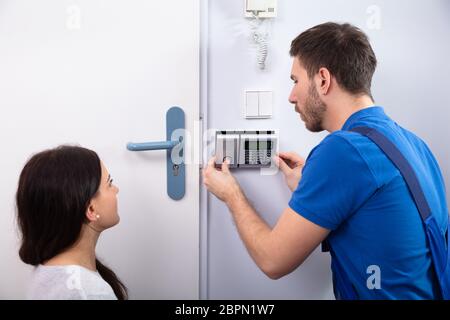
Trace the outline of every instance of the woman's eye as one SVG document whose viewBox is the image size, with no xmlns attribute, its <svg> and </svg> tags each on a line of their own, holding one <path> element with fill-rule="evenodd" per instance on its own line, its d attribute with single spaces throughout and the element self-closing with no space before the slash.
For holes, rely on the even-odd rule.
<svg viewBox="0 0 450 320">
<path fill-rule="evenodd" d="M 109 182 L 109 186 L 112 186 L 113 180 L 112 178 Z"/>
</svg>

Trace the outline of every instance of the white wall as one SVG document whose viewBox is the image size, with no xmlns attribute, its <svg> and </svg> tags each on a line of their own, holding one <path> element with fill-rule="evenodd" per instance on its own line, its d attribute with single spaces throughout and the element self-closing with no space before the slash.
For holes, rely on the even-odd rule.
<svg viewBox="0 0 450 320">
<path fill-rule="evenodd" d="M 280 130 L 280 150 L 293 150 L 305 156 L 327 133 L 313 134 L 307 131 L 287 99 L 292 85 L 290 77 L 291 59 L 288 53 L 291 41 L 302 31 L 317 24 L 328 21 L 349 22 L 361 27 L 369 36 L 379 62 L 378 68 L 373 81 L 373 93 L 377 103 L 385 106 L 385 111 L 400 124 L 412 130 L 427 141 L 441 165 L 448 186 L 450 183 L 450 152 L 445 142 L 450 136 L 449 122 L 450 117 L 449 76 L 450 44 L 448 40 L 450 32 L 450 2 L 446 0 L 403 0 L 391 1 L 369 0 L 331 0 L 307 1 L 279 0 L 278 17 L 273 20 L 269 42 L 269 53 L 266 71 L 259 71 L 256 66 L 255 49 L 251 42 L 248 23 L 243 17 L 243 1 L 211 0 L 209 6 L 208 107 L 209 128 L 225 129 L 256 128 L 272 128 Z M 318 250 L 297 270 L 283 279 L 274 281 L 265 277 L 252 261 L 238 236 L 236 229 L 225 206 L 214 197 L 208 196 L 208 271 L 205 297 L 216 299 L 333 299 L 329 266 L 329 257 Z M 242 170 L 235 173 L 251 202 L 266 220 L 273 225 L 288 202 L 290 195 L 280 174 L 276 176 L 261 176 L 258 171 Z M 244 89 L 269 89 L 274 91 L 274 114 L 271 120 L 246 120 L 241 116 Z M 373 16 L 366 12 L 372 4 L 381 13 L 381 29 L 369 29 L 367 23 Z"/>
</svg>

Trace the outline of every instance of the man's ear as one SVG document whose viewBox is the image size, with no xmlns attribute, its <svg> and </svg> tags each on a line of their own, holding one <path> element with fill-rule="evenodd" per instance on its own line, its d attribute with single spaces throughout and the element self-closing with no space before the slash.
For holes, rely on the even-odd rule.
<svg viewBox="0 0 450 320">
<path fill-rule="evenodd" d="M 93 205 L 92 201 L 91 201 L 86 211 L 86 217 L 90 222 L 98 220 L 97 219 L 97 215 L 94 204 Z"/>
<path fill-rule="evenodd" d="M 326 95 L 329 93 L 332 78 L 330 73 L 328 69 L 323 67 L 319 69 L 316 79 L 317 79 L 317 81 L 316 86 L 319 94 Z"/>
</svg>

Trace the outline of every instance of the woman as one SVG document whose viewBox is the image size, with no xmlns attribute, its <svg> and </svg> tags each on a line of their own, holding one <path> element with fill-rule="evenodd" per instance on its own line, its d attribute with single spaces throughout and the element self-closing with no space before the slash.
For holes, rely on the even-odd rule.
<svg viewBox="0 0 450 320">
<path fill-rule="evenodd" d="M 62 146 L 55 149 L 44 151 L 33 156 L 26 164 L 20 176 L 18 189 L 16 197 L 17 205 L 18 223 L 22 236 L 19 254 L 23 262 L 36 266 L 28 293 L 28 299 L 127 299 L 127 289 L 114 273 L 96 258 L 95 247 L 101 232 L 117 224 L 120 220 L 117 210 L 117 198 L 118 188 L 112 184 L 112 180 L 107 170 L 95 152 L 84 148 L 71 146 Z"/>
</svg>

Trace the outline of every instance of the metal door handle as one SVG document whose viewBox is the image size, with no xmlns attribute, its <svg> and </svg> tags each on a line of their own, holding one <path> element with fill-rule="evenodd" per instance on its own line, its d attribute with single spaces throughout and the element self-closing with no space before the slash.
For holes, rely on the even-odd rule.
<svg viewBox="0 0 450 320">
<path fill-rule="evenodd" d="M 164 150 L 171 149 L 180 143 L 180 141 L 162 141 L 158 142 L 154 142 L 138 143 L 133 143 L 131 142 L 127 144 L 127 149 L 130 151 L 139 151 L 160 150 Z"/>
<path fill-rule="evenodd" d="M 133 151 L 166 150 L 167 186 L 167 192 L 170 198 L 175 200 L 179 200 L 183 198 L 185 194 L 185 154 L 184 150 L 185 126 L 185 115 L 183 110 L 178 107 L 171 107 L 166 114 L 166 141 L 138 143 L 133 143 L 131 142 L 127 144 L 127 150 Z"/>
</svg>

